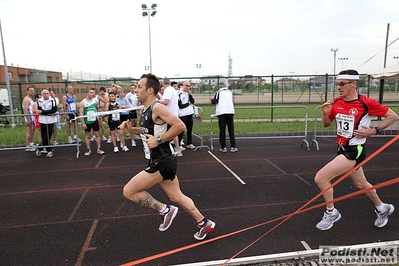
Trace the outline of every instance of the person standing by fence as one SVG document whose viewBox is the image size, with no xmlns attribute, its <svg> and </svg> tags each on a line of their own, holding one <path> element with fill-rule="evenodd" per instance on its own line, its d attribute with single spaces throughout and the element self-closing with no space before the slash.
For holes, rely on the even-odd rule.
<svg viewBox="0 0 399 266">
<path fill-rule="evenodd" d="M 101 140 L 99 134 L 99 125 L 97 113 L 98 111 L 98 103 L 95 98 L 96 94 L 94 88 L 92 88 L 87 90 L 86 98 L 81 101 L 79 105 L 79 113 L 82 114 L 81 120 L 82 126 L 85 132 L 85 141 L 87 149 L 85 156 L 91 155 L 90 140 L 90 132 L 93 131 L 93 135 L 95 135 L 96 139 L 97 149 L 97 153 L 101 155 L 105 153 L 101 148 Z"/>
<path fill-rule="evenodd" d="M 58 126 L 53 127 L 53 145 L 58 145 L 59 143 L 57 141 L 57 129 L 61 129 L 60 115 L 57 113 L 56 118 L 57 118 L 56 125 Z M 57 108 L 57 111 L 58 113 L 59 98 L 55 95 L 54 91 L 51 91 L 50 89 L 50 96 L 55 100 Z"/>
<path fill-rule="evenodd" d="M 63 108 L 64 112 L 68 112 L 69 113 L 65 115 L 66 121 L 66 130 L 68 138 L 68 143 L 70 144 L 77 141 L 81 141 L 80 140 L 77 135 L 77 129 L 75 126 L 75 122 L 71 122 L 71 120 L 75 119 L 76 116 L 78 116 L 78 112 L 76 100 L 76 96 L 74 94 L 74 90 L 73 86 L 67 86 L 67 92 L 64 96 L 63 94 L 62 100 Z M 74 138 L 72 139 L 71 134 L 72 136 L 71 129 L 72 127 L 73 129 Z"/>
<path fill-rule="evenodd" d="M 174 87 L 171 86 L 171 83 L 169 79 L 165 77 L 163 80 L 164 92 L 161 103 L 167 106 L 170 111 L 175 115 L 178 117 L 178 109 L 179 109 L 178 105 L 177 92 Z M 182 150 L 183 152 L 184 148 L 180 147 L 180 143 L 178 141 L 178 136 L 176 136 L 173 140 L 173 142 L 175 146 L 175 152 L 176 156 L 180 157 L 183 156 Z"/>
<path fill-rule="evenodd" d="M 108 123 L 110 134 L 111 140 L 114 146 L 114 153 L 119 152 L 119 147 L 118 149 L 116 138 L 116 134 L 120 135 L 119 136 L 122 141 L 124 139 L 123 134 L 123 130 L 119 128 L 119 127 L 121 123 L 120 118 L 120 114 L 121 113 L 118 112 L 108 115 Z M 115 93 L 111 92 L 109 94 L 109 102 L 105 105 L 104 110 L 105 111 L 115 111 L 121 109 L 122 109 L 121 105 L 117 102 Z M 128 151 L 128 150 L 125 145 L 122 148 L 123 151 Z"/>
<path fill-rule="evenodd" d="M 54 126 L 57 121 L 57 116 L 54 114 L 58 111 L 57 105 L 55 99 L 50 96 L 50 92 L 46 88 L 41 92 L 42 98 L 38 99 L 37 103 L 34 106 L 34 110 L 39 116 L 40 130 L 42 142 L 40 146 L 46 146 L 47 153 L 46 157 L 50 158 L 54 155 L 52 147 L 48 145 L 50 145 L 50 139 L 52 138 L 53 130 Z M 43 148 L 37 148 L 36 153 L 37 156 L 40 157 L 43 150 Z"/>
<path fill-rule="evenodd" d="M 235 137 L 234 128 L 234 112 L 235 114 L 233 99 L 233 95 L 231 91 L 226 87 L 226 83 L 220 81 L 219 85 L 219 89 L 211 100 L 211 104 L 216 104 L 216 116 L 218 117 L 219 133 L 219 142 L 221 146 L 220 149 L 221 152 L 226 153 L 227 152 L 226 143 L 226 124 L 229 133 L 230 145 L 231 146 L 230 151 L 231 153 L 237 152 Z"/>
<path fill-rule="evenodd" d="M 186 148 L 191 149 L 195 149 L 195 145 L 194 147 L 192 139 L 193 119 L 194 109 L 193 109 L 195 101 L 191 93 L 190 86 L 190 81 L 184 81 L 182 90 L 178 91 L 178 100 L 179 112 L 178 110 L 179 118 L 182 120 L 186 127 L 187 133 L 187 144 Z M 184 134 L 184 130 L 178 137 L 179 144 L 182 144 Z"/>
<path fill-rule="evenodd" d="M 129 88 L 130 89 L 129 93 L 126 94 L 125 98 L 128 100 L 130 107 L 136 107 L 140 104 L 139 103 L 136 93 L 135 95 L 136 86 L 135 84 L 131 84 Z M 132 125 L 134 128 L 137 124 L 137 110 L 133 110 L 129 111 L 129 120 L 132 124 Z M 131 139 L 131 143 L 132 147 L 136 147 L 135 135 L 133 134 L 129 134 Z"/>
<path fill-rule="evenodd" d="M 35 128 L 33 112 L 34 99 L 33 99 L 35 91 L 35 89 L 31 86 L 30 85 L 27 89 L 27 95 L 24 97 L 22 105 L 23 105 L 23 113 L 27 116 L 23 117 L 25 118 L 26 128 L 26 146 L 25 151 L 34 151 L 37 149 L 34 145 L 34 136 Z"/>
<path fill-rule="evenodd" d="M 380 134 L 383 129 L 388 127 L 398 119 L 398 115 L 389 108 L 379 103 L 373 99 L 357 93 L 357 88 L 359 80 L 359 73 L 355 70 L 345 70 L 340 72 L 337 78 L 337 85 L 339 96 L 332 101 L 328 101 L 322 105 L 322 123 L 324 127 L 330 126 L 335 119 L 337 130 L 337 135 L 336 142 L 338 146 L 337 155 L 335 158 L 318 171 L 315 177 L 315 181 L 321 191 L 326 190 L 331 184 L 332 179 L 347 172 L 367 158 L 365 147 L 366 138 L 376 134 Z M 377 216 L 374 225 L 379 228 L 384 227 L 388 222 L 389 216 L 394 212 L 394 206 L 391 204 L 383 203 L 377 194 L 376 190 L 372 189 L 364 194 L 373 202 Z M 327 230 L 331 228 L 335 222 L 338 222 L 342 217 L 339 211 L 335 208 L 333 203 L 328 203 L 323 218 L 316 226 L 320 230 Z M 358 189 L 366 189 L 372 187 L 365 177 L 362 166 L 355 172 L 348 176 Z M 325 201 L 329 202 L 333 200 L 333 188 L 329 188 L 323 195 Z M 383 117 L 378 126 L 374 128 L 370 127 L 372 116 Z"/>
</svg>

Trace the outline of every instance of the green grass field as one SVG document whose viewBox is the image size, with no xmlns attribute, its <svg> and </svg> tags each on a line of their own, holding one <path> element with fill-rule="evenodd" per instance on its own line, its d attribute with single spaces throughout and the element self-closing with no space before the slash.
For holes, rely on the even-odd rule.
<svg viewBox="0 0 399 266">
<path fill-rule="evenodd" d="M 235 134 L 256 136 L 260 137 L 269 136 L 293 136 L 304 133 L 305 129 L 309 132 L 326 130 L 319 121 L 315 126 L 316 109 L 320 104 L 287 104 L 277 105 L 272 108 L 271 106 L 251 104 L 252 105 L 235 105 Z M 0 121 L 0 148 L 25 145 L 26 128 L 20 116 L 15 119 L 17 123 L 15 127 L 1 123 L 4 119 Z M 195 118 L 193 133 L 197 135 L 207 135 L 211 135 L 211 126 L 213 135 L 218 135 L 219 131 L 218 127 L 217 118 L 213 117 L 211 125 L 211 114 L 215 114 L 214 105 L 202 105 L 202 122 Z M 66 143 L 66 130 L 64 126 L 58 132 L 57 141 L 60 143 Z M 399 106 L 392 105 L 391 107 L 395 112 L 399 113 Z M 84 133 L 82 129 L 79 130 L 79 138 L 84 139 Z M 319 108 L 316 116 L 321 117 L 321 111 Z M 104 124 L 106 131 L 108 137 L 108 126 Z M 328 130 L 333 130 L 335 125 L 332 125 Z"/>
</svg>

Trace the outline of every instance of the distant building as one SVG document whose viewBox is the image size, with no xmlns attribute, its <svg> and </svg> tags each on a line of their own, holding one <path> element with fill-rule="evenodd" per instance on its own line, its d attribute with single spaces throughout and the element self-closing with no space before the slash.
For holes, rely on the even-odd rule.
<svg viewBox="0 0 399 266">
<path fill-rule="evenodd" d="M 8 76 L 10 84 L 19 82 L 23 83 L 40 82 L 62 82 L 62 73 L 60 72 L 51 71 L 34 69 L 17 67 L 11 66 L 7 66 L 8 72 Z M 5 83 L 6 81 L 5 73 L 4 69 L 4 65 L 0 65 L 0 84 Z"/>
<path fill-rule="evenodd" d="M 117 83 L 125 89 L 125 93 L 129 91 L 129 85 L 138 81 L 131 78 L 112 78 L 100 81 L 94 81 L 86 80 L 88 81 L 76 80 L 64 80 L 61 72 L 42 70 L 11 66 L 7 66 L 8 73 L 8 77 L 10 84 L 13 101 L 15 107 L 20 108 L 21 106 L 22 100 L 25 95 L 27 86 L 33 86 L 35 89 L 35 93 L 39 93 L 44 89 L 52 90 L 59 98 L 66 93 L 66 88 L 68 85 L 72 85 L 77 99 L 80 100 L 84 98 L 87 89 L 92 88 L 98 89 L 103 86 L 108 88 L 113 83 Z M 6 80 L 4 68 L 4 65 L 0 65 L 0 88 L 6 88 Z"/>
</svg>

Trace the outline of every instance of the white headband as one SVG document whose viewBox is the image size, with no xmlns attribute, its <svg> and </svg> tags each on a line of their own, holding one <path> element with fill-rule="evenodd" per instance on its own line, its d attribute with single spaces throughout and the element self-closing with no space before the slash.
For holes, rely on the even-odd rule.
<svg viewBox="0 0 399 266">
<path fill-rule="evenodd" d="M 354 80 L 359 80 L 359 75 L 349 75 L 345 74 L 343 75 L 339 75 L 338 74 L 337 79 Z"/>
</svg>

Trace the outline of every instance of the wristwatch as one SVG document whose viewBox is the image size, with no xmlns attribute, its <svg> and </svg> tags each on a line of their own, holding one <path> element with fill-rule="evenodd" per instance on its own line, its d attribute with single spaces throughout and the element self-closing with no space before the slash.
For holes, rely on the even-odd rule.
<svg viewBox="0 0 399 266">
<path fill-rule="evenodd" d="M 157 139 L 158 145 L 163 143 L 164 142 L 161 136 L 160 135 Z"/>
<path fill-rule="evenodd" d="M 376 131 L 376 135 L 380 134 L 382 131 L 383 130 L 378 127 L 374 127 L 374 128 Z"/>
</svg>

